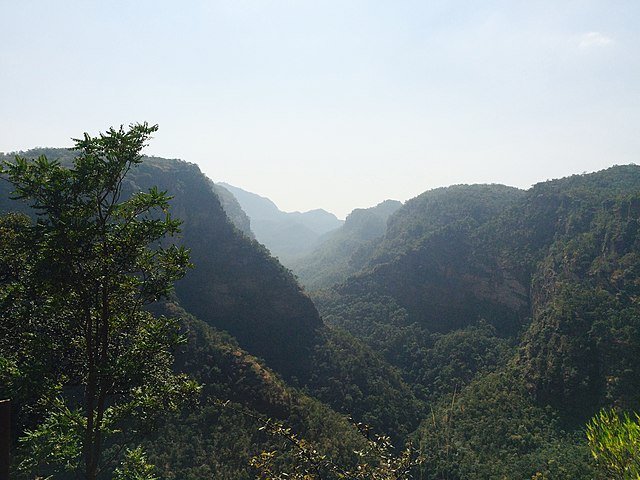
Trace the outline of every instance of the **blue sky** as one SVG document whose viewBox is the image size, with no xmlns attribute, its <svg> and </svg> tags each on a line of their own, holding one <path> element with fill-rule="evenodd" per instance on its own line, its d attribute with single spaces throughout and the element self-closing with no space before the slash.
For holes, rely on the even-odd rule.
<svg viewBox="0 0 640 480">
<path fill-rule="evenodd" d="M 40 146 L 66 146 L 84 131 L 95 133 L 110 126 L 146 120 L 161 126 L 147 153 L 195 161 L 208 176 L 272 198 L 283 210 L 327 209 L 343 217 L 353 208 L 371 206 L 387 198 L 406 200 L 430 188 L 459 183 L 495 182 L 524 187 L 543 180 L 640 160 L 640 2 L 634 1 L 305 1 L 301 0 L 153 1 L 0 1 L 0 152 Z"/>
</svg>

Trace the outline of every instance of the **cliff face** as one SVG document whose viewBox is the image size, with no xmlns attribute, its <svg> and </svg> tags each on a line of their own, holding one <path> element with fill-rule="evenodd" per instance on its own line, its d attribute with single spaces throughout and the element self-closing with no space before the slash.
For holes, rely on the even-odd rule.
<svg viewBox="0 0 640 480">
<path fill-rule="evenodd" d="M 256 239 L 252 231 L 249 218 L 233 195 L 229 191 L 219 184 L 211 182 L 212 188 L 218 197 L 225 212 L 230 221 L 243 233 L 248 237 L 252 239 Z"/>
</svg>

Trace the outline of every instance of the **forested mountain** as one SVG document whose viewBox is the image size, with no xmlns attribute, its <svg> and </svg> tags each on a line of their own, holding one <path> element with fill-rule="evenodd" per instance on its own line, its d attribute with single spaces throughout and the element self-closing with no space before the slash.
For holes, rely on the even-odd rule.
<svg viewBox="0 0 640 480">
<path fill-rule="evenodd" d="M 133 178 L 142 189 L 152 184 L 176 194 L 171 205 L 175 215 L 184 221 L 181 241 L 190 248 L 194 269 L 175 287 L 181 306 L 207 323 L 232 334 L 247 351 L 264 359 L 268 365 L 298 386 L 306 386 L 314 395 L 344 413 L 349 413 L 393 434 L 396 439 L 407 433 L 416 420 L 415 416 L 421 407 L 399 376 L 371 351 L 357 342 L 326 328 L 311 301 L 302 291 L 292 275 L 258 243 L 250 240 L 233 228 L 204 177 L 195 166 L 181 162 L 156 160 L 142 165 Z M 367 399 L 362 401 L 352 400 L 351 389 Z M 367 367 L 360 371 L 351 373 L 358 362 Z"/>
<path fill-rule="evenodd" d="M 387 200 L 375 206 L 365 209 L 356 209 L 349 214 L 341 227 L 324 235 L 319 240 L 319 245 L 309 254 L 297 260 L 292 261 L 290 265 L 302 284 L 311 289 L 326 287 L 343 280 L 349 275 L 354 273 L 362 267 L 362 261 L 367 258 L 374 246 L 374 241 L 382 237 L 386 231 L 387 218 L 403 204 L 397 201 Z"/>
<path fill-rule="evenodd" d="M 275 437 L 265 430 L 266 422 L 284 421 L 315 448 L 341 464 L 354 465 L 359 460 L 354 451 L 364 448 L 365 439 L 349 421 L 322 403 L 290 387 L 274 372 L 263 365 L 261 361 L 242 350 L 234 339 L 190 315 L 174 304 L 161 305 L 159 312 L 180 318 L 188 340 L 177 356 L 177 369 L 189 373 L 204 385 L 200 400 L 183 410 L 180 415 L 165 418 L 156 432 L 146 439 L 146 448 L 154 465 L 161 466 L 162 479 L 201 479 L 218 478 L 228 480 L 255 478 L 255 472 L 250 465 L 251 459 L 263 453 L 281 449 L 281 438 Z M 291 453 L 285 448 L 283 457 L 285 464 L 294 462 Z"/>
<path fill-rule="evenodd" d="M 267 247 L 273 255 L 286 265 L 295 259 L 311 251 L 318 242 L 321 236 L 341 226 L 343 222 L 327 211 L 320 209 L 313 210 L 306 212 L 283 212 L 269 199 L 225 183 L 217 184 L 233 194 L 251 220 L 251 227 L 257 239 Z"/>
<path fill-rule="evenodd" d="M 486 257 L 483 253 L 486 247 L 475 244 L 477 233 L 485 224 L 516 203 L 523 193 L 518 189 L 496 185 L 475 185 L 471 186 L 458 186 L 429 191 L 409 201 L 389 219 L 387 232 L 372 252 L 361 273 L 354 275 L 335 289 L 345 298 L 358 298 L 362 296 L 372 296 L 389 299 L 388 305 L 396 305 L 406 311 L 409 323 L 416 322 L 431 331 L 448 331 L 474 322 L 481 318 L 515 332 L 526 313 L 526 286 L 500 265 L 495 258 Z"/>
<path fill-rule="evenodd" d="M 355 460 L 351 455 L 362 438 L 345 419 L 331 409 L 373 426 L 377 432 L 391 434 L 398 443 L 417 427 L 423 407 L 398 374 L 381 356 L 348 334 L 327 328 L 321 320 L 312 302 L 301 290 L 291 273 L 279 264 L 262 245 L 241 232 L 228 218 L 210 181 L 192 164 L 177 160 L 146 158 L 141 165 L 130 171 L 126 179 L 126 194 L 156 186 L 171 193 L 171 213 L 183 221 L 178 242 L 188 247 L 194 267 L 176 286 L 176 302 L 187 311 L 176 310 L 188 326 L 191 341 L 179 364 L 205 386 L 201 407 L 184 413 L 187 426 L 169 419 L 164 433 L 150 444 L 151 454 L 162 461 L 170 478 L 210 478 L 212 472 L 218 478 L 250 478 L 247 459 L 275 441 L 258 432 L 259 422 L 211 404 L 213 400 L 233 400 L 250 409 L 286 421 L 300 434 L 337 455 L 341 462 Z M 31 213 L 26 204 L 10 200 L 11 185 L 4 181 L 0 186 L 0 206 L 4 212 L 18 210 Z M 43 154 L 69 164 L 73 153 L 59 148 L 24 152 L 26 158 Z M 225 438 L 233 436 L 248 446 L 243 452 L 229 451 Z M 311 397 L 302 396 L 286 387 L 279 375 L 290 384 L 306 390 Z M 195 435 L 203 436 L 202 445 L 194 451 L 188 444 Z M 256 387 L 244 388 L 241 384 L 249 373 L 255 377 Z M 265 360 L 249 359 L 244 350 Z M 220 434 L 226 421 L 231 431 Z M 345 432 L 338 437 L 331 436 L 341 429 Z M 220 334 L 223 329 L 235 338 Z M 192 468 L 196 460 L 200 468 Z M 330 406 L 323 406 L 314 397 Z M 167 463 L 170 456 L 176 463 Z"/>
<path fill-rule="evenodd" d="M 291 356 L 305 358 L 314 344 L 316 332 L 322 324 L 311 301 L 303 295 L 292 277 L 263 247 L 240 233 L 228 219 L 210 181 L 192 164 L 176 160 L 150 158 L 128 174 L 126 189 L 128 194 L 155 186 L 172 194 L 172 213 L 183 221 L 182 234 L 178 240 L 189 247 L 194 268 L 187 277 L 176 285 L 176 291 L 182 305 L 211 325 L 230 332 L 250 351 L 265 358 L 277 369 L 297 368 L 299 363 L 290 361 Z M 62 149 L 25 151 L 25 156 L 32 157 L 45 153 L 51 158 L 59 158 L 68 163 L 73 153 Z M 10 184 L 2 182 L 3 210 L 13 209 L 13 202 L 9 202 Z"/>
<path fill-rule="evenodd" d="M 255 239 L 255 236 L 251 229 L 250 219 L 249 218 L 240 205 L 233 194 L 220 184 L 216 184 L 211 181 L 214 190 L 229 220 L 243 233 L 250 238 Z"/>
<path fill-rule="evenodd" d="M 341 326 L 383 353 L 388 361 L 399 368 L 418 396 L 439 406 L 418 432 L 428 460 L 424 471 L 440 471 L 438 478 L 529 478 L 537 472 L 548 478 L 590 478 L 582 430 L 585 421 L 602 407 L 615 405 L 623 409 L 638 410 L 640 397 L 636 374 L 640 370 L 637 279 L 640 167 L 630 165 L 538 184 L 526 192 L 496 185 L 452 187 L 430 191 L 410 201 L 389 219 L 387 231 L 361 271 L 331 289 L 314 295 L 326 322 Z M 446 451 L 433 446 L 447 444 Z"/>
<path fill-rule="evenodd" d="M 171 213 L 183 221 L 178 243 L 189 248 L 194 268 L 177 284 L 171 302 L 153 305 L 152 312 L 178 318 L 188 342 L 177 350 L 176 371 L 189 373 L 203 388 L 198 399 L 179 413 L 164 417 L 155 432 L 140 438 L 163 479 L 256 478 L 251 458 L 272 459 L 282 472 L 300 467 L 291 442 L 269 434 L 268 422 L 283 422 L 317 451 L 345 466 L 356 466 L 368 441 L 344 415 L 371 426 L 374 432 L 390 435 L 397 446 L 408 440 L 421 452 L 422 464 L 413 468 L 416 478 L 437 479 L 513 478 L 558 479 L 595 478 L 583 426 L 602 407 L 640 410 L 640 319 L 638 278 L 640 271 L 640 167 L 632 165 L 540 183 L 526 191 L 499 185 L 460 185 L 428 191 L 404 204 L 388 201 L 370 209 L 354 210 L 341 228 L 327 234 L 299 271 L 313 297 L 307 296 L 292 274 L 250 235 L 250 224 L 236 201 L 201 173 L 197 166 L 178 160 L 147 158 L 126 176 L 126 196 L 155 186 L 172 194 Z M 16 426 L 34 422 L 36 382 L 21 390 Z M 0 182 L 0 210 L 30 212 L 26 204 L 10 200 L 10 184 Z M 73 153 L 59 148 L 24 152 L 29 158 L 43 153 L 69 164 Z M 15 393 L 10 385 L 0 385 L 0 396 Z"/>
</svg>

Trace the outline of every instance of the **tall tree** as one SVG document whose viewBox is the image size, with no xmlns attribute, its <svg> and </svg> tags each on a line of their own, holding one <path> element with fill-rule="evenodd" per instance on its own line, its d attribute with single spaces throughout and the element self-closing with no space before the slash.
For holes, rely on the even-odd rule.
<svg viewBox="0 0 640 480">
<path fill-rule="evenodd" d="M 189 265 L 188 252 L 183 248 L 168 244 L 165 237 L 179 232 L 180 223 L 168 214 L 170 196 L 154 188 L 125 197 L 125 177 L 141 160 L 140 152 L 157 127 L 143 123 L 108 131 L 95 137 L 86 134 L 74 144 L 78 153 L 70 169 L 41 155 L 36 161 L 18 157 L 2 166 L 2 174 L 15 187 L 15 198 L 28 201 L 37 214 L 35 222 L 10 220 L 3 223 L 12 232 L 7 241 L 14 253 L 2 256 L 0 295 L 2 329 L 0 337 L 5 337 L 3 358 L 18 371 L 28 371 L 44 357 L 46 363 L 39 366 L 45 389 L 41 403 L 42 421 L 25 433 L 23 468 L 37 470 L 43 465 L 57 465 L 64 469 L 83 473 L 85 478 L 92 480 L 113 468 L 113 464 L 102 457 L 107 448 L 116 454 L 125 447 L 129 434 L 134 434 L 160 410 L 176 406 L 178 401 L 198 387 L 186 377 L 172 373 L 172 348 L 181 341 L 176 321 L 150 314 L 144 306 L 169 295 L 174 281 L 183 277 Z"/>
</svg>

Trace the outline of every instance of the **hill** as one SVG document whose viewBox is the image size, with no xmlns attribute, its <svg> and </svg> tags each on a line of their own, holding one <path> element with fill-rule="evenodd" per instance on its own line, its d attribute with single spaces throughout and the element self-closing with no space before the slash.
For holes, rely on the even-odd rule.
<svg viewBox="0 0 640 480">
<path fill-rule="evenodd" d="M 527 192 L 496 185 L 456 186 L 427 192 L 410 201 L 390 217 L 386 233 L 371 252 L 363 268 L 333 288 L 313 294 L 325 322 L 342 327 L 383 354 L 388 361 L 400 369 L 416 394 L 436 407 L 432 419 L 423 421 L 418 440 L 426 445 L 451 442 L 449 451 L 428 448 L 425 454 L 432 457 L 422 474 L 435 470 L 454 478 L 530 478 L 538 473 L 547 478 L 589 478 L 589 468 L 581 429 L 585 421 L 603 406 L 638 410 L 640 393 L 636 372 L 640 369 L 637 288 L 640 206 L 640 166 L 629 165 L 537 184 Z M 543 462 L 571 457 L 581 459 L 554 470 Z M 509 418 L 522 417 L 516 422 L 499 420 L 506 406 L 519 405 Z M 534 424 L 547 415 L 552 428 L 544 433 Z M 475 434 L 471 425 L 481 420 L 486 422 Z M 510 455 L 522 459 L 518 467 Z"/>
<path fill-rule="evenodd" d="M 345 279 L 362 267 L 363 258 L 367 257 L 376 240 L 382 237 L 385 233 L 387 220 L 391 214 L 401 207 L 402 203 L 394 200 L 387 200 L 371 208 L 354 210 L 347 217 L 344 224 L 335 230 L 326 234 L 319 239 L 319 245 L 309 254 L 297 260 L 292 261 L 290 265 L 302 284 L 309 289 L 316 289 L 329 286 Z"/>
<path fill-rule="evenodd" d="M 246 235 L 247 220 L 235 204 L 191 163 L 151 157 L 127 177 L 128 194 L 155 185 L 171 193 L 173 214 L 184 221 L 179 242 L 189 248 L 196 268 L 176 285 L 174 302 L 155 307 L 180 318 L 190 341 L 178 354 L 177 370 L 188 372 L 204 384 L 203 397 L 177 417 L 165 419 L 157 435 L 146 438 L 148 450 L 167 478 L 252 478 L 246 462 L 255 454 L 280 447 L 258 430 L 263 415 L 289 423 L 299 435 L 343 462 L 350 463 L 362 440 L 342 415 L 348 414 L 391 436 L 397 445 L 409 438 L 422 452 L 425 463 L 414 472 L 418 478 L 594 478 L 582 426 L 600 407 L 640 410 L 640 286 L 640 167 L 632 165 L 540 183 L 525 191 L 500 185 L 460 185 L 428 191 L 402 205 L 392 202 L 354 211 L 340 229 L 325 234 L 322 244 L 309 257 L 309 284 L 324 288 L 312 292 L 313 303 L 293 277 L 261 244 Z M 0 210 L 28 208 L 9 200 L 8 184 L 0 184 Z M 48 150 L 49 155 L 69 161 L 68 151 Z M 229 400 L 230 411 L 219 402 Z"/>
<path fill-rule="evenodd" d="M 190 249 L 191 259 L 195 266 L 184 279 L 176 284 L 176 302 L 210 328 L 227 331 L 241 349 L 260 358 L 260 365 L 271 369 L 290 385 L 306 389 L 310 397 L 315 397 L 340 413 L 353 415 L 356 420 L 364 420 L 380 432 L 391 434 L 396 441 L 402 441 L 417 425 L 422 407 L 396 371 L 387 364 L 381 356 L 347 334 L 335 331 L 324 324 L 310 299 L 304 294 L 292 275 L 261 245 L 244 234 L 230 221 L 211 183 L 195 165 L 178 160 L 147 158 L 139 167 L 129 173 L 126 186 L 128 194 L 154 186 L 173 195 L 171 206 L 173 215 L 183 221 L 181 234 L 177 241 Z M 27 206 L 9 200 L 10 192 L 7 182 L 0 184 L 0 208 L 4 211 L 19 209 L 28 211 Z M 29 158 L 44 153 L 63 162 L 70 162 L 72 151 L 50 149 L 44 152 L 36 150 L 24 153 Z M 253 404 L 263 402 L 260 391 L 256 393 Z M 208 369 L 216 369 L 217 365 L 207 365 Z"/>
<path fill-rule="evenodd" d="M 273 255 L 286 265 L 295 259 L 311 251 L 322 235 L 341 226 L 343 223 L 332 214 L 321 209 L 312 210 L 307 212 L 283 212 L 269 199 L 225 183 L 218 184 L 233 194 L 251 220 L 252 229 L 257 239 L 267 247 Z"/>
</svg>

